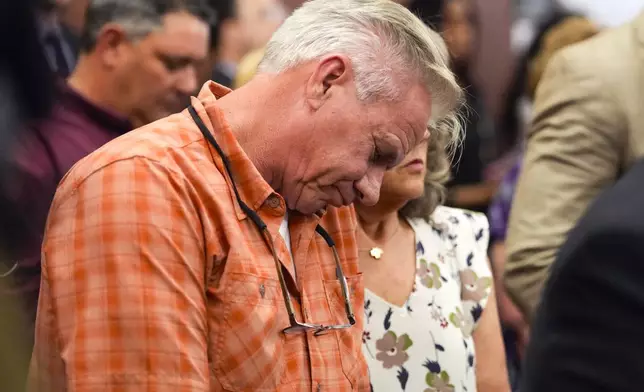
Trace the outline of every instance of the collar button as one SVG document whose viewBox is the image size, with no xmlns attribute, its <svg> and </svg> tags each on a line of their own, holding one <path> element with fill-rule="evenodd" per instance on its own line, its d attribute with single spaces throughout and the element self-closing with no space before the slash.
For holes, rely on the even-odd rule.
<svg viewBox="0 0 644 392">
<path fill-rule="evenodd" d="M 274 195 L 269 196 L 269 197 L 267 201 L 267 205 L 271 208 L 275 209 L 280 207 L 281 203 L 279 198 L 278 196 L 273 194 Z"/>
<path fill-rule="evenodd" d="M 276 194 L 271 194 L 267 199 L 264 204 L 266 209 L 267 209 L 267 213 L 273 216 L 283 216 L 286 210 L 285 205 L 280 196 Z"/>
</svg>

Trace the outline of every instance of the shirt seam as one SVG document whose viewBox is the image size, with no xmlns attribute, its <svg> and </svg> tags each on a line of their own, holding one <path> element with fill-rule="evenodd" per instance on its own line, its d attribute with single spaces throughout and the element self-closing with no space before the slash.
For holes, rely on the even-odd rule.
<svg viewBox="0 0 644 392">
<path fill-rule="evenodd" d="M 164 170 L 171 172 L 176 175 L 179 175 L 183 181 L 188 181 L 188 179 L 181 171 L 163 164 L 166 159 L 159 159 L 140 154 L 136 154 L 131 156 L 115 159 L 96 168 L 87 174 L 72 186 L 71 191 L 75 191 L 91 177 L 97 173 L 115 164 L 130 160 L 135 160 L 140 159 L 144 161 L 148 161 L 160 167 Z M 202 140 L 193 140 L 179 147 L 181 150 L 195 143 L 200 143 Z M 222 174 L 217 167 L 217 171 L 220 175 Z M 169 148 L 163 148 L 164 152 Z"/>
</svg>

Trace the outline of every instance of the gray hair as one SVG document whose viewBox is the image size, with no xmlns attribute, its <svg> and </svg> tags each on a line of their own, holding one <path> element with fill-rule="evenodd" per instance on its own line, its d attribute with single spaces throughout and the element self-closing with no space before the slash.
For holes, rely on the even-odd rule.
<svg viewBox="0 0 644 392">
<path fill-rule="evenodd" d="M 357 95 L 360 100 L 382 99 L 395 100 L 401 97 L 405 87 L 420 80 L 425 86 L 432 99 L 432 117 L 430 125 L 435 124 L 455 110 L 462 100 L 462 91 L 448 65 L 449 58 L 446 46 L 440 35 L 427 26 L 406 8 L 389 0 L 311 0 L 305 3 L 290 16 L 273 35 L 266 48 L 265 54 L 258 68 L 259 73 L 279 73 L 305 62 L 316 59 L 331 53 L 341 53 L 349 57 L 355 72 Z M 456 125 L 451 131 L 451 139 L 456 141 L 460 136 L 460 127 Z"/>
<path fill-rule="evenodd" d="M 163 16 L 169 13 L 183 11 L 191 14 L 209 24 L 215 23 L 215 16 L 212 9 L 205 0 L 90 0 L 86 12 L 86 20 L 80 43 L 81 51 L 88 52 L 94 49 L 100 30 L 108 23 L 116 23 L 122 26 L 129 38 L 134 40 L 143 38 L 162 25 Z"/>
</svg>

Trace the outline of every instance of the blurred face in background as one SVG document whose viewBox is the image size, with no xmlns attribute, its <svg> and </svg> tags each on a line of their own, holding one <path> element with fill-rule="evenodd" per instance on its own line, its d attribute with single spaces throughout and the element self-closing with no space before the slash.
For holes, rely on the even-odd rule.
<svg viewBox="0 0 644 392">
<path fill-rule="evenodd" d="M 469 0 L 448 0 L 443 10 L 443 35 L 452 59 L 456 65 L 466 65 L 470 63 L 473 55 L 475 40 L 475 10 Z"/>
<path fill-rule="evenodd" d="M 279 0 L 237 0 L 237 18 L 239 38 L 242 43 L 242 50 L 246 53 L 264 46 L 268 41 L 273 33 L 283 21 L 286 16 L 284 9 L 279 2 Z"/>
<path fill-rule="evenodd" d="M 209 42 L 209 28 L 207 24 L 195 16 L 184 12 L 172 12 L 162 18 L 162 26 L 141 39 L 131 40 L 119 25 L 111 24 L 104 26 L 97 41 L 95 50 L 106 69 L 106 75 L 110 78 L 109 85 L 114 88 L 115 100 L 114 105 L 127 115 L 136 127 L 157 120 L 181 109 L 186 97 L 197 91 L 196 64 L 207 57 Z"/>
</svg>

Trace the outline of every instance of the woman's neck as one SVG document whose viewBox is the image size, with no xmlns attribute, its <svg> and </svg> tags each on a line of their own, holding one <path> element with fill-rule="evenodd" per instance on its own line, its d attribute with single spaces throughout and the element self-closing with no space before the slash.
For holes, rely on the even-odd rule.
<svg viewBox="0 0 644 392">
<path fill-rule="evenodd" d="M 398 231 L 403 224 L 403 218 L 400 217 L 398 213 L 398 209 L 392 209 L 384 210 L 376 206 L 372 207 L 367 207 L 361 206 L 357 208 L 358 218 L 361 229 L 368 238 L 375 242 L 385 241 Z"/>
</svg>

